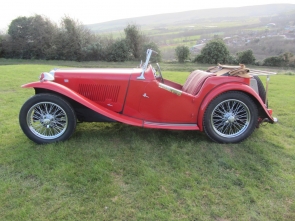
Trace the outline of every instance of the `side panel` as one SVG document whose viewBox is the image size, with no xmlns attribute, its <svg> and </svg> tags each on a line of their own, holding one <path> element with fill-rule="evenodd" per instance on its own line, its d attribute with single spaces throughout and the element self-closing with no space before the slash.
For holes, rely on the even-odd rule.
<svg viewBox="0 0 295 221">
<path fill-rule="evenodd" d="M 117 121 L 128 124 L 142 127 L 143 125 L 143 121 L 119 114 L 104 107 L 99 105 L 98 104 L 70 89 L 62 85 L 52 82 L 34 82 L 21 86 L 24 88 L 41 88 L 53 91 L 59 93 L 72 99 L 93 110 L 94 111 L 114 120 Z"/>
</svg>

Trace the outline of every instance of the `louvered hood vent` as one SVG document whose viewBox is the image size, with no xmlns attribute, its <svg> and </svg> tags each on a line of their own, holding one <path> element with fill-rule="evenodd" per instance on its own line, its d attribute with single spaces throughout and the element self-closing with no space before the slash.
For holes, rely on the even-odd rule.
<svg viewBox="0 0 295 221">
<path fill-rule="evenodd" d="M 120 86 L 118 85 L 108 85 L 88 84 L 79 84 L 79 86 L 78 93 L 79 93 L 84 96 L 93 101 L 98 102 L 103 102 L 107 100 L 109 101 L 116 102 L 117 102 L 118 97 L 120 89 Z"/>
</svg>

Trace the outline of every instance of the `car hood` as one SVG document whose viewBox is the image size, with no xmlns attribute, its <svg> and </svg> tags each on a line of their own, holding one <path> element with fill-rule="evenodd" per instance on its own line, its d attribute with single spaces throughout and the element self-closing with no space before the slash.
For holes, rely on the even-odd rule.
<svg viewBox="0 0 295 221">
<path fill-rule="evenodd" d="M 142 70 L 143 69 L 137 68 L 118 68 L 114 69 L 104 68 L 75 68 L 71 69 L 58 69 L 53 71 L 54 76 L 55 80 L 62 79 L 111 79 L 116 80 L 114 79 L 120 80 L 129 79 L 131 74 L 136 74 L 140 75 Z"/>
</svg>

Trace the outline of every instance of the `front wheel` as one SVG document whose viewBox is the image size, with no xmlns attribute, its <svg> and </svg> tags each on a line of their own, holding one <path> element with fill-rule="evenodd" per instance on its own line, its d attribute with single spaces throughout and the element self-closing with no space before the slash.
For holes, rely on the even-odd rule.
<svg viewBox="0 0 295 221">
<path fill-rule="evenodd" d="M 20 111 L 19 118 L 20 125 L 23 131 L 27 136 L 31 140 L 39 144 L 50 143 L 67 140 L 73 133 L 76 127 L 76 117 L 75 113 L 73 109 L 67 101 L 58 96 L 50 94 L 37 94 L 25 102 Z"/>
<path fill-rule="evenodd" d="M 212 100 L 208 106 L 204 115 L 203 121 L 204 129 L 208 137 L 217 142 L 222 143 L 236 143 L 240 142 L 250 136 L 256 127 L 257 122 L 258 118 L 258 112 L 257 107 L 253 100 L 247 95 L 241 92 L 234 91 L 224 93 Z"/>
</svg>

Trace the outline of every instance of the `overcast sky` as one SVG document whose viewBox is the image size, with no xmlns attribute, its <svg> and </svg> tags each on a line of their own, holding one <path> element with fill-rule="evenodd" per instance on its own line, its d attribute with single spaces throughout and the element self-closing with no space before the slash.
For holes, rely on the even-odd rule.
<svg viewBox="0 0 295 221">
<path fill-rule="evenodd" d="M 260 5 L 278 3 L 288 3 L 295 4 L 295 0 L 246 0 L 248 1 L 234 0 L 176 0 L 174 1 L 168 0 L 100 0 L 38 0 L 3 0 L 0 5 L 1 10 L 0 19 L 0 30 L 7 30 L 8 26 L 12 20 L 20 16 L 32 16 L 36 14 L 43 15 L 58 23 L 62 17 L 66 15 L 78 20 L 84 24 L 91 24 L 120 19 L 144 16 L 149 15 L 176 12 L 212 8 L 231 7 L 235 7 L 255 5 Z"/>
</svg>

